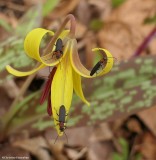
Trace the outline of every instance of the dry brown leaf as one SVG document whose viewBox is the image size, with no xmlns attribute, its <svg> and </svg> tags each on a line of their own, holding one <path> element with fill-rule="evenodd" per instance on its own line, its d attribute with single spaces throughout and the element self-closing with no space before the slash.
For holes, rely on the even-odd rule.
<svg viewBox="0 0 156 160">
<path fill-rule="evenodd" d="M 3 156 L 4 158 L 3 159 L 12 159 L 9 157 L 18 157 L 19 160 L 21 156 L 21 158 L 24 157 L 25 157 L 29 160 L 30 158 L 30 156 L 28 152 L 18 148 L 9 146 L 10 145 L 6 146 L 3 145 L 1 149 L 0 147 L 0 156 L 1 160 Z"/>
<path fill-rule="evenodd" d="M 0 19 L 4 20 L 5 21 L 10 24 L 13 28 L 16 28 L 17 24 L 18 26 L 18 21 L 13 13 L 13 11 L 9 16 L 5 14 L 1 13 L 0 14 Z"/>
<path fill-rule="evenodd" d="M 15 80 L 6 80 L 3 84 L 3 86 L 2 86 L 6 91 L 8 95 L 10 98 L 14 98 L 19 95 L 19 89 L 15 82 L 13 81 Z"/>
<path fill-rule="evenodd" d="M 151 30 L 153 25 L 146 25 L 142 24 L 147 17 L 151 17 L 156 14 L 156 1 L 154 0 L 137 0 L 139 1 L 133 0 L 126 0 L 122 5 L 112 11 L 107 18 L 103 18 L 106 22 L 106 24 L 101 32 L 100 31 L 98 36 L 101 46 L 106 48 L 111 51 L 113 55 L 119 59 L 121 58 L 126 59 L 134 54 L 135 51 L 149 33 Z M 150 50 L 154 55 L 156 51 L 155 47 L 154 42 L 150 44 Z M 146 52 L 142 53 L 143 54 Z"/>
<path fill-rule="evenodd" d="M 61 0 L 61 1 L 58 5 L 52 12 L 52 13 L 47 16 L 51 19 L 58 18 L 59 18 L 63 16 L 68 14 L 69 13 L 73 10 L 74 10 L 74 9 L 77 5 L 79 2 L 79 0 Z"/>
<path fill-rule="evenodd" d="M 142 160 L 155 160 L 156 158 L 156 140 L 154 136 L 148 132 L 146 133 L 142 136 L 140 140 L 141 142 L 141 144 L 136 146 L 135 148 L 137 148 L 137 150 L 141 153 L 142 157 Z"/>
<path fill-rule="evenodd" d="M 111 143 L 109 142 L 100 142 L 102 143 L 97 142 L 99 143 L 91 143 L 89 147 L 88 154 L 88 159 L 91 160 L 110 160 L 110 158 L 113 148 Z"/>
<path fill-rule="evenodd" d="M 70 159 L 75 160 L 84 159 L 84 156 L 85 158 L 88 150 L 86 147 L 82 149 L 80 150 L 82 151 L 78 152 L 74 149 L 68 148 L 67 147 L 66 152 L 67 154 Z"/>
<path fill-rule="evenodd" d="M 44 138 L 42 137 L 37 137 L 35 138 L 24 140 L 17 141 L 13 143 L 13 146 L 18 147 L 30 152 L 30 153 L 34 155 L 40 160 L 46 159 L 47 160 L 51 160 L 50 156 L 46 150 L 41 147 L 49 148 L 48 147 L 48 146 Z"/>
<path fill-rule="evenodd" d="M 77 21 L 76 32 L 76 38 L 81 39 L 79 38 L 84 38 L 85 34 L 85 33 L 87 30 L 86 26 L 81 23 L 79 22 L 81 21 Z"/>
<path fill-rule="evenodd" d="M 103 19 L 107 19 L 105 18 L 109 17 L 110 14 L 112 10 L 111 4 L 111 0 L 95 0 L 97 1 L 93 0 L 88 0 L 88 3 L 92 6 L 93 6 L 97 8 L 97 12 L 98 12 L 100 16 L 99 17 Z"/>
<path fill-rule="evenodd" d="M 69 138 L 70 136 L 69 140 L 69 144 L 73 146 L 86 146 L 89 142 L 89 138 L 92 132 L 92 127 L 77 127 L 79 128 L 74 128 L 66 130 L 66 133 Z"/>
<path fill-rule="evenodd" d="M 121 127 L 126 119 L 126 117 L 121 117 L 117 119 L 116 120 L 109 123 L 112 131 L 115 132 L 117 132 L 118 129 L 121 128 Z"/>
<path fill-rule="evenodd" d="M 138 120 L 137 120 L 133 118 L 129 120 L 128 119 L 127 125 L 128 129 L 133 132 L 135 132 L 139 134 L 143 133 L 142 132 L 141 126 Z"/>
<path fill-rule="evenodd" d="M 18 141 L 24 140 L 28 140 L 29 136 L 30 136 L 28 131 L 26 130 L 21 130 L 17 132 L 10 135 L 9 137 L 9 141 L 12 145 L 13 144 Z"/>
<path fill-rule="evenodd" d="M 9 17 L 2 13 L 0 13 L 0 19 L 6 21 L 8 23 L 10 23 L 10 21 Z"/>
<path fill-rule="evenodd" d="M 91 142 L 102 141 L 107 140 L 111 140 L 113 138 L 113 134 L 109 127 L 107 123 L 103 123 L 98 126 L 96 126 L 94 127 L 94 131 L 91 136 L 90 139 Z"/>
<path fill-rule="evenodd" d="M 0 100 L 1 98 L 0 107 L 1 105 L 0 110 L 0 118 L 4 113 L 5 115 L 5 113 L 9 107 L 12 102 L 12 101 L 7 95 L 6 90 L 5 92 L 4 88 L 0 87 Z M 0 134 L 0 138 L 1 136 L 3 134 Z M 0 122 L 0 126 L 1 128 L 1 124 Z"/>
<path fill-rule="evenodd" d="M 152 54 L 156 54 L 156 46 L 155 48 L 156 44 L 156 39 L 152 38 L 154 39 L 150 42 L 149 47 L 151 55 Z"/>
<path fill-rule="evenodd" d="M 85 64 L 88 69 L 91 69 L 93 67 L 93 63 L 95 55 L 92 51 L 92 49 L 96 47 L 96 44 L 94 34 L 91 32 L 87 32 L 85 39 L 86 43 L 86 45 L 84 46 L 86 46 L 85 50 L 86 58 L 85 57 L 86 61 Z"/>
<path fill-rule="evenodd" d="M 73 160 L 77 155 L 79 153 L 75 150 L 70 148 L 67 148 L 66 151 L 68 157 Z"/>
<path fill-rule="evenodd" d="M 54 156 L 56 160 L 67 160 L 66 156 L 64 155 L 63 154 L 64 144 L 60 142 L 56 142 L 54 145 L 54 142 L 48 139 L 47 138 L 47 142 L 49 145 L 49 150 L 53 153 L 53 157 Z"/>
<path fill-rule="evenodd" d="M 82 149 L 76 156 L 73 160 L 76 160 L 83 159 L 87 153 L 88 149 L 86 147 Z"/>
<path fill-rule="evenodd" d="M 139 29 L 136 26 L 132 27 L 120 21 L 110 21 L 105 24 L 103 29 L 99 32 L 98 36 L 99 42 L 101 47 L 108 49 L 113 55 L 115 57 L 119 60 L 122 59 L 127 59 L 133 55 L 137 47 L 142 41 L 142 39 L 143 39 Z"/>
<path fill-rule="evenodd" d="M 156 111 L 156 107 L 152 107 L 146 110 L 141 112 L 140 112 L 137 114 L 140 118 L 150 130 L 156 137 L 156 116 L 155 115 Z"/>
<path fill-rule="evenodd" d="M 84 24 L 87 25 L 88 25 L 89 22 L 91 17 L 91 12 L 90 11 L 88 2 L 85 0 L 81 0 L 77 6 L 75 13 L 76 11 L 76 15 L 79 21 Z"/>
<path fill-rule="evenodd" d="M 49 143 L 52 147 L 53 146 L 56 139 L 58 135 L 56 131 L 52 128 L 53 129 L 49 128 L 50 129 L 46 130 L 45 135 L 44 135 L 46 138 L 48 142 L 48 145 Z M 64 135 L 60 137 L 60 135 L 58 138 L 56 142 L 56 144 L 59 144 L 60 148 L 59 150 L 63 148 L 61 146 L 65 144 L 66 143 L 67 143 L 67 140 L 65 134 Z M 69 137 L 68 133 L 70 133 L 68 128 L 67 130 L 66 128 L 66 132 L 65 130 L 67 137 Z M 68 138 L 69 142 L 68 143 L 70 143 L 70 138 L 69 140 Z"/>
<path fill-rule="evenodd" d="M 112 13 L 109 18 L 109 20 L 121 21 L 127 24 L 132 25 L 142 25 L 146 17 L 154 15 L 156 12 L 156 1 L 154 0 L 126 0 L 122 5 L 112 12 Z"/>
</svg>

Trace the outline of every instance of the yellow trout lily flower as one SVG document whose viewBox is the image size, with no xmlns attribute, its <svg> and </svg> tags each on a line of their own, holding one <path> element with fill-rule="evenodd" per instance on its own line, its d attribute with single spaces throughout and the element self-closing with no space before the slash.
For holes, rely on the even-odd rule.
<svg viewBox="0 0 156 160">
<path fill-rule="evenodd" d="M 59 36 L 63 42 L 63 55 L 60 59 L 52 58 L 52 57 L 55 46 L 53 48 L 50 53 L 45 54 L 47 55 L 42 56 L 40 52 L 40 49 L 41 41 L 46 34 L 50 34 L 52 37 L 54 34 L 54 32 L 44 29 L 40 28 L 36 28 L 29 33 L 28 34 L 25 39 L 24 44 L 24 48 L 27 55 L 41 63 L 40 64 L 37 68 L 27 72 L 21 72 L 14 69 L 11 66 L 7 65 L 6 68 L 8 72 L 18 77 L 30 75 L 47 66 L 54 66 L 58 67 L 53 78 L 52 84 L 51 87 L 51 98 L 52 110 L 54 121 L 55 127 L 57 131 L 59 136 L 62 136 L 64 134 L 60 130 L 58 122 L 58 117 L 60 106 L 64 105 L 66 110 L 66 114 L 68 115 L 71 104 L 73 92 L 73 89 L 75 92 L 82 100 L 85 103 L 89 106 L 89 102 L 85 99 L 82 89 L 81 82 L 81 76 L 88 78 L 91 78 L 104 75 L 110 71 L 113 65 L 113 58 L 110 59 L 103 70 L 99 73 L 93 76 L 90 76 L 90 71 L 85 68 L 82 64 L 79 58 L 77 48 L 77 42 L 75 38 L 74 37 L 70 37 L 69 32 L 68 30 L 64 30 Z M 102 50 L 106 53 L 107 57 L 112 57 L 112 56 L 107 50 L 100 48 L 96 48 L 92 50 L 96 52 L 99 54 L 98 50 Z M 66 117 L 66 121 L 67 120 L 67 116 Z"/>
</svg>

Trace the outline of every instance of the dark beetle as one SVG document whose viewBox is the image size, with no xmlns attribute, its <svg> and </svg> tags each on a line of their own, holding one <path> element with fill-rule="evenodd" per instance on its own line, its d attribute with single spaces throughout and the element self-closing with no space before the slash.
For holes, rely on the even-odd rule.
<svg viewBox="0 0 156 160">
<path fill-rule="evenodd" d="M 58 116 L 58 120 L 55 120 L 59 122 L 57 125 L 59 125 L 59 129 L 60 131 L 65 133 L 67 139 L 67 143 L 68 143 L 68 139 L 66 134 L 65 131 L 66 128 L 65 123 L 66 123 L 65 119 L 68 114 L 66 114 L 66 110 L 64 105 L 61 105 L 59 111 L 59 115 L 56 111 L 56 113 Z M 54 145 L 57 139 L 59 137 L 57 136 L 54 143 Z"/>
<path fill-rule="evenodd" d="M 66 115 L 67 117 L 65 106 L 63 105 L 62 104 L 59 110 L 59 114 L 57 114 L 59 117 L 59 121 L 58 119 L 59 123 L 60 124 L 58 124 L 60 128 L 60 130 L 62 133 L 65 129 L 67 127 L 63 124 L 67 122 L 65 122 Z"/>
<path fill-rule="evenodd" d="M 98 62 L 96 64 L 92 69 L 90 73 L 90 76 L 93 76 L 101 67 L 103 69 L 106 65 L 108 62 L 109 64 L 108 59 L 111 58 L 115 58 L 113 59 L 118 60 L 114 57 L 107 57 L 107 53 L 106 55 L 105 51 L 101 50 L 98 51 L 102 54 L 103 58 Z"/>
<path fill-rule="evenodd" d="M 103 58 L 98 62 L 96 64 L 92 69 L 90 73 L 90 76 L 93 76 L 95 72 L 96 73 L 100 68 L 101 66 L 103 68 L 107 63 L 107 58 Z"/>
<path fill-rule="evenodd" d="M 54 55 L 55 56 L 57 60 L 58 59 L 63 55 L 63 42 L 59 37 L 56 42 L 56 47 L 53 53 L 52 57 L 52 59 Z"/>
<path fill-rule="evenodd" d="M 93 76 L 99 69 L 104 67 L 107 63 L 107 56 L 105 52 L 105 51 L 99 49 L 99 53 L 101 54 L 103 58 L 98 62 L 97 62 L 93 68 L 92 69 L 90 73 L 90 76 Z"/>
</svg>

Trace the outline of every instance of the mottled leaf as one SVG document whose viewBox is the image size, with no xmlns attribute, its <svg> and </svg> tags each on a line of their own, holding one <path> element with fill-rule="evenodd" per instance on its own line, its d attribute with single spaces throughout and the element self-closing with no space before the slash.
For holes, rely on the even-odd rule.
<svg viewBox="0 0 156 160">
<path fill-rule="evenodd" d="M 139 111 L 153 106 L 156 102 L 156 81 L 155 77 L 156 75 L 156 71 L 152 68 L 156 67 L 156 56 L 145 56 L 132 59 L 119 65 L 114 66 L 112 72 L 105 76 L 100 78 L 94 78 L 94 80 L 88 80 L 83 82 L 86 87 L 87 85 L 92 86 L 92 90 L 88 92 L 89 96 L 86 98 L 91 102 L 91 107 L 89 108 L 75 95 L 73 96 L 73 100 L 67 125 L 69 127 L 73 127 L 87 125 L 91 125 L 99 123 L 108 120 L 114 120 L 122 116 L 127 116 L 131 114 L 135 113 Z M 39 130 L 43 130 L 47 127 L 52 127 L 53 123 L 52 119 L 48 118 L 48 114 L 46 112 L 46 103 L 41 106 L 39 104 L 39 98 L 41 93 L 37 92 L 30 100 L 25 103 L 21 109 L 16 115 L 12 121 L 16 124 L 14 119 L 19 119 L 18 124 L 20 127 L 28 122 L 32 128 L 35 128 Z M 86 94 L 89 88 L 85 88 Z M 10 125 L 11 129 L 16 125 Z M 17 105 L 22 105 L 21 102 Z M 21 117 L 23 120 L 20 122 Z M 24 119 L 26 119 L 24 123 Z"/>
</svg>

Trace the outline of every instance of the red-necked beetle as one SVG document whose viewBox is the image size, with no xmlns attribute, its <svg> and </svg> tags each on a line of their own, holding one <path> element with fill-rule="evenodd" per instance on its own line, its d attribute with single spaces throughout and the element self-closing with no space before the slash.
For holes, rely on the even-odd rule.
<svg viewBox="0 0 156 160">
<path fill-rule="evenodd" d="M 96 73 L 102 67 L 103 68 L 106 64 L 107 63 L 107 59 L 106 60 L 103 58 L 100 61 L 96 63 L 96 65 L 92 68 L 92 70 L 91 69 L 90 76 L 93 76 L 95 72 Z M 106 61 L 106 62 L 105 61 Z M 104 62 L 105 62 L 105 63 Z"/>
<path fill-rule="evenodd" d="M 90 73 L 90 76 L 93 76 L 96 72 L 97 74 L 97 72 L 100 68 L 104 68 L 105 67 L 108 62 L 109 64 L 108 59 L 109 58 L 113 58 L 117 59 L 114 57 L 107 57 L 105 52 L 102 50 L 103 51 L 100 50 L 103 56 L 103 58 L 95 64 L 95 65 L 92 69 Z"/>
<path fill-rule="evenodd" d="M 60 59 L 58 58 L 62 57 L 63 53 L 63 42 L 59 37 L 56 42 L 56 47 L 53 53 L 52 57 L 52 59 L 54 55 L 56 59 Z"/>
<path fill-rule="evenodd" d="M 56 118 L 56 121 L 60 122 L 56 125 L 59 125 L 59 129 L 60 131 L 65 133 L 66 136 L 67 142 L 68 144 L 68 139 L 66 133 L 65 132 L 66 126 L 65 127 L 66 120 L 65 120 L 67 115 L 69 114 L 66 114 L 66 110 L 64 105 L 61 105 L 59 109 L 59 115 L 56 111 L 56 113 L 58 116 L 58 121 Z M 54 143 L 54 145 L 56 141 L 58 137 L 58 135 Z"/>
</svg>

